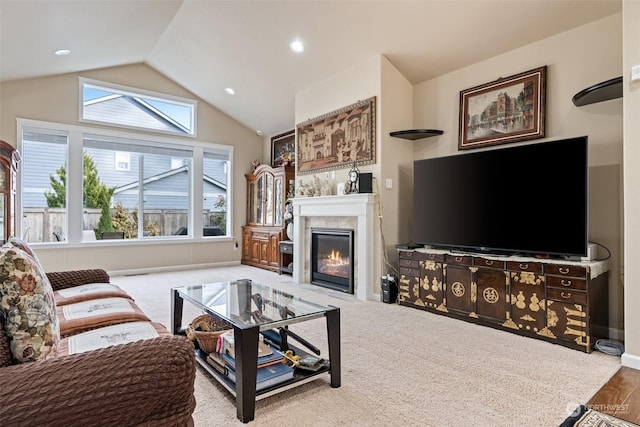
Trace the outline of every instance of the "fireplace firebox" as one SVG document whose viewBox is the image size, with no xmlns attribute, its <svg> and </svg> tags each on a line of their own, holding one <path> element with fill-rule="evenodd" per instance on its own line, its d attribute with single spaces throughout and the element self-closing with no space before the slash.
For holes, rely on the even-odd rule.
<svg viewBox="0 0 640 427">
<path fill-rule="evenodd" d="M 354 256 L 353 239 L 354 231 L 349 229 L 311 228 L 311 283 L 317 285 L 352 294 L 354 293 Z"/>
</svg>

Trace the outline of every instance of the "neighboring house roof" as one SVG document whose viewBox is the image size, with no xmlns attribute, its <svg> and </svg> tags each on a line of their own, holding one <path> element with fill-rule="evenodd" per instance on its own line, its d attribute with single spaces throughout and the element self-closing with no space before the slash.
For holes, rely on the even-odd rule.
<svg viewBox="0 0 640 427">
<path fill-rule="evenodd" d="M 118 94 L 113 94 L 84 102 L 84 118 L 88 120 L 93 120 L 104 122 L 107 117 L 109 122 L 150 129 L 185 133 L 189 133 L 188 129 L 150 104 L 146 102 L 141 98 Z"/>
<path fill-rule="evenodd" d="M 183 166 L 178 168 L 154 175 L 144 179 L 143 181 L 143 185 L 149 184 L 178 174 L 188 172 L 188 166 Z M 139 181 L 135 181 L 128 184 L 120 186 L 113 192 L 116 194 L 129 190 L 137 188 L 139 184 Z M 226 185 L 219 181 L 205 175 L 204 174 L 203 180 L 215 186 L 220 188 L 221 190 L 226 191 Z"/>
</svg>

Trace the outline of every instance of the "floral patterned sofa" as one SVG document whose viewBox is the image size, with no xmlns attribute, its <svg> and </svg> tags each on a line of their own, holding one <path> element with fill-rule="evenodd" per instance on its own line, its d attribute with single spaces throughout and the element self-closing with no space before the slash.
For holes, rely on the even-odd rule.
<svg viewBox="0 0 640 427">
<path fill-rule="evenodd" d="M 36 256 L 28 245 L 13 237 L 0 250 L 0 426 L 174 426 L 193 425 L 195 366 L 193 344 L 184 337 L 173 336 L 163 325 L 150 321 L 125 291 L 109 282 L 109 276 L 103 269 L 44 273 Z"/>
</svg>

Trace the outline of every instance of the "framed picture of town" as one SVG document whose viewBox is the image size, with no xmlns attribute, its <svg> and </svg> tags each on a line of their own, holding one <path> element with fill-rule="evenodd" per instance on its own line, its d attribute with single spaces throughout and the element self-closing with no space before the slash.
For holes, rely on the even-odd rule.
<svg viewBox="0 0 640 427">
<path fill-rule="evenodd" d="M 541 138 L 545 137 L 545 94 L 546 66 L 535 69 L 468 89 L 460 91 L 459 150 L 471 149 L 475 148 Z"/>
<path fill-rule="evenodd" d="M 294 165 L 295 159 L 295 130 L 291 130 L 275 136 L 271 138 L 271 166 L 276 167 L 284 165 Z"/>
<path fill-rule="evenodd" d="M 354 162 L 359 165 L 375 163 L 375 143 L 376 100 L 374 96 L 299 124 L 296 127 L 297 134 L 296 161 L 297 174 L 307 174 L 327 170 L 353 167 Z"/>
</svg>

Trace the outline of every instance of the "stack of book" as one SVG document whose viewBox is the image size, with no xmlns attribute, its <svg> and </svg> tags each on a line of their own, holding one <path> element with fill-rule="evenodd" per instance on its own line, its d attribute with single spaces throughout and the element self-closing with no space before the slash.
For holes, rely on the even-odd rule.
<svg viewBox="0 0 640 427">
<path fill-rule="evenodd" d="M 294 375 L 294 368 L 286 365 L 284 355 L 277 350 L 269 346 L 263 342 L 259 340 L 258 353 L 256 387 L 256 392 L 292 379 Z M 210 353 L 207 358 L 208 363 L 219 372 L 227 377 L 231 382 L 235 383 L 236 379 L 235 362 L 235 349 L 231 338 L 231 342 L 224 343 L 219 347 L 222 351 L 218 353 Z"/>
</svg>

